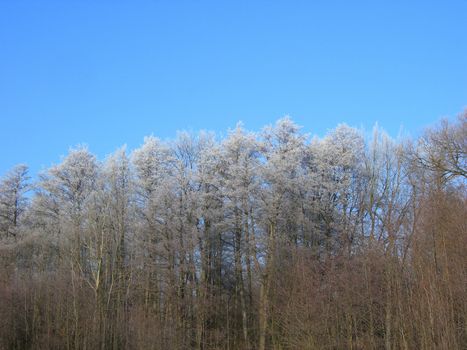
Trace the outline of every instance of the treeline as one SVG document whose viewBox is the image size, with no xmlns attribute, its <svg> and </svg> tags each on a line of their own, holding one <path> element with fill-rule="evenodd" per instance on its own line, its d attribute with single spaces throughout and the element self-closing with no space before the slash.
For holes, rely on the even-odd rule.
<svg viewBox="0 0 467 350">
<path fill-rule="evenodd" d="M 152 136 L 129 155 L 123 147 L 101 162 L 84 147 L 73 148 L 60 164 L 50 167 L 31 182 L 26 165 L 15 166 L 0 182 L 0 349 L 436 349 L 467 349 L 467 193 L 466 188 L 467 116 L 466 112 L 452 123 L 444 121 L 415 141 L 395 141 L 377 128 L 369 139 L 353 128 L 341 124 L 322 138 L 311 138 L 287 117 L 258 133 L 251 133 L 238 126 L 219 142 L 211 133 L 180 133 L 173 141 L 163 142 Z"/>
</svg>

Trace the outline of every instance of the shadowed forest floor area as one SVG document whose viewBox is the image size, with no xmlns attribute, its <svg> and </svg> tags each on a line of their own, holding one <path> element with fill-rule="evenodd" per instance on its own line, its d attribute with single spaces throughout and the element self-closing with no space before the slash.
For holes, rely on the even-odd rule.
<svg viewBox="0 0 467 350">
<path fill-rule="evenodd" d="M 416 140 L 394 140 L 376 127 L 371 138 L 346 125 L 339 125 L 322 138 L 310 138 L 288 117 L 257 133 L 246 132 L 240 124 L 221 140 L 208 133 L 180 133 L 173 141 L 163 142 L 154 137 L 146 137 L 141 147 L 129 153 L 123 147 L 101 162 L 83 146 L 71 150 L 61 163 L 50 167 L 31 182 L 26 165 L 15 166 L 0 182 L 0 349 L 260 349 L 467 349 L 467 193 L 466 189 L 467 113 L 463 113 L 453 122 L 443 121 Z"/>
</svg>

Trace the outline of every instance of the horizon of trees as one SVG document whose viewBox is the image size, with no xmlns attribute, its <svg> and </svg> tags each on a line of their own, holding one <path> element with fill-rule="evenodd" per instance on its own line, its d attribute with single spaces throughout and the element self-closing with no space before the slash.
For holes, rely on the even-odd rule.
<svg viewBox="0 0 467 350">
<path fill-rule="evenodd" d="M 72 149 L 62 161 L 39 174 L 32 182 L 26 165 L 17 165 L 0 180 L 0 349 L 388 349 L 467 349 L 467 163 L 467 111 L 452 122 L 444 120 L 416 140 L 397 141 L 375 126 L 371 139 L 365 138 L 360 130 L 341 124 L 321 138 L 310 138 L 288 117 L 254 134 L 239 125 L 220 140 L 210 133 L 179 133 L 174 140 L 164 142 L 153 136 L 146 137 L 142 146 L 129 153 L 123 146 L 101 162 L 84 146 Z"/>
</svg>

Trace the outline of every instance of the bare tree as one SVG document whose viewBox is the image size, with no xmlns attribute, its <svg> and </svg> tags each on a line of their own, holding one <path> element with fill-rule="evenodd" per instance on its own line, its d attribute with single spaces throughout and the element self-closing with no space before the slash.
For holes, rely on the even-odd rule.
<svg viewBox="0 0 467 350">
<path fill-rule="evenodd" d="M 432 129 L 428 129 L 425 133 L 419 140 L 414 156 L 420 165 L 425 168 L 436 173 L 445 180 L 449 180 L 459 176 L 465 181 L 467 177 L 467 111 L 465 111 L 457 117 L 457 121 L 451 124 L 447 119 L 442 120 L 438 128 Z"/>
</svg>

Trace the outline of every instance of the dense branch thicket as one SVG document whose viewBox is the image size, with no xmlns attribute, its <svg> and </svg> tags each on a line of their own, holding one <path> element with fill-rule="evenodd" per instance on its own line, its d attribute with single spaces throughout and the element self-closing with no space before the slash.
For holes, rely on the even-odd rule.
<svg viewBox="0 0 467 350">
<path fill-rule="evenodd" d="M 129 155 L 123 147 L 101 163 L 84 147 L 73 148 L 61 163 L 46 170 L 32 183 L 25 165 L 16 166 L 0 182 L 0 349 L 407 349 L 467 349 L 467 256 L 466 183 L 467 113 L 452 123 L 443 122 L 415 142 L 396 142 L 376 128 L 369 141 L 357 130 L 342 124 L 322 138 L 309 139 L 288 117 L 256 134 L 248 132 L 239 125 L 220 141 L 209 133 L 181 133 L 170 143 L 151 137 Z"/>
</svg>

